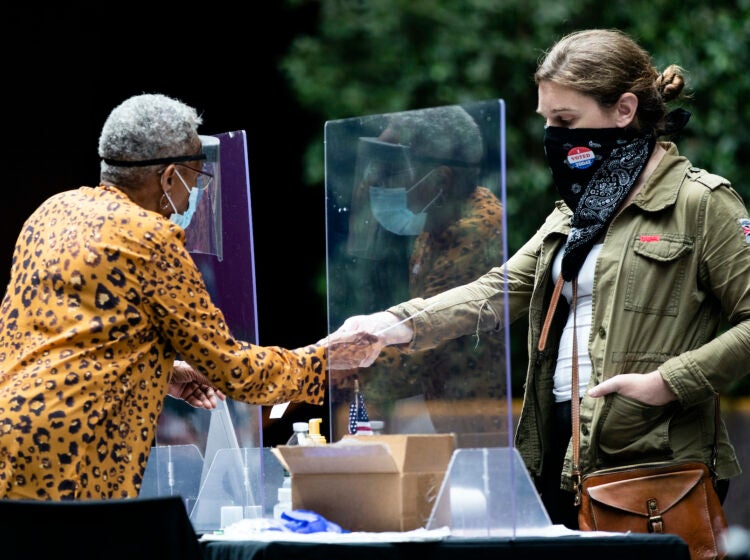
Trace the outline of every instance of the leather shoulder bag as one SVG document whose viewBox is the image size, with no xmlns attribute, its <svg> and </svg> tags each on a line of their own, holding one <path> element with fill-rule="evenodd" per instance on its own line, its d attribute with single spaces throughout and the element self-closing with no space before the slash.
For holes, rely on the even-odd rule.
<svg viewBox="0 0 750 560">
<path fill-rule="evenodd" d="M 580 530 L 589 531 L 656 533 L 667 533 L 679 535 L 688 545 L 692 560 L 724 558 L 722 534 L 728 527 L 721 504 L 715 489 L 715 468 L 718 451 L 717 435 L 720 423 L 719 396 L 715 395 L 715 427 L 711 469 L 701 461 L 648 463 L 625 466 L 591 472 L 582 477 L 579 463 L 580 423 L 579 398 L 571 398 L 573 457 L 572 473 Z M 578 390 L 577 337 L 575 311 L 577 291 L 577 279 L 572 281 L 573 331 L 572 388 Z M 563 281 L 561 276 L 557 281 L 540 339 L 539 350 L 544 349 L 551 319 L 559 298 Z"/>
</svg>

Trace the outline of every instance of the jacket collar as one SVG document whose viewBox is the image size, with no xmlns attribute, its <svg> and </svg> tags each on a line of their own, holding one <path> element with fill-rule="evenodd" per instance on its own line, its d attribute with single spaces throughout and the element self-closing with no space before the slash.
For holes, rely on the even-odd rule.
<svg viewBox="0 0 750 560">
<path fill-rule="evenodd" d="M 677 198 L 685 173 L 690 166 L 690 162 L 685 157 L 680 155 L 675 144 L 671 142 L 660 142 L 660 144 L 667 152 L 651 175 L 642 189 L 633 199 L 633 203 L 645 211 L 656 212 L 674 204 Z"/>
</svg>

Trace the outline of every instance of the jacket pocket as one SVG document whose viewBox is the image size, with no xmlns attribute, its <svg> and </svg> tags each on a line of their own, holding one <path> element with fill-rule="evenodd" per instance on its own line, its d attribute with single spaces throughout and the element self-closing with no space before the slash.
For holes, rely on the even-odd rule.
<svg viewBox="0 0 750 560">
<path fill-rule="evenodd" d="M 621 465 L 627 463 L 666 460 L 672 456 L 669 437 L 669 424 L 675 409 L 672 403 L 662 406 L 651 406 L 616 393 L 607 397 L 598 426 L 596 441 L 598 446 L 600 462 L 597 466 L 601 467 Z"/>
<path fill-rule="evenodd" d="M 687 236 L 673 233 L 669 234 L 640 235 L 634 239 L 632 246 L 633 250 L 626 263 L 627 281 L 625 296 L 625 308 L 632 311 L 673 316 L 677 315 L 688 262 L 687 256 L 692 253 L 694 246 L 693 239 Z"/>
</svg>

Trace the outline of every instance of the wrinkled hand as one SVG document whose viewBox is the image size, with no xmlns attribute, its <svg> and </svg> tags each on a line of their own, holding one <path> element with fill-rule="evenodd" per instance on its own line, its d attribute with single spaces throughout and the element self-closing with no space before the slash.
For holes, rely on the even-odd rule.
<svg viewBox="0 0 750 560">
<path fill-rule="evenodd" d="M 617 375 L 589 389 L 588 394 L 593 397 L 602 397 L 608 394 L 617 393 L 623 396 L 634 399 L 651 406 L 661 406 L 677 399 L 675 395 L 657 370 L 646 374 L 629 373 Z"/>
<path fill-rule="evenodd" d="M 361 315 L 350 317 L 333 333 L 318 343 L 327 345 L 329 350 L 329 369 L 336 370 L 343 370 L 370 366 L 377 358 L 383 348 L 388 345 L 406 343 L 412 340 L 413 332 L 409 323 L 400 321 L 396 316 L 388 312 L 379 312 L 368 315 Z"/>
<path fill-rule="evenodd" d="M 327 346 L 328 352 L 328 370 L 336 370 L 341 372 L 361 367 L 367 367 L 376 359 L 383 345 L 377 336 L 365 332 L 341 333 L 337 331 L 318 343 Z"/>
<path fill-rule="evenodd" d="M 213 387 L 205 376 L 185 362 L 179 361 L 175 361 L 168 389 L 168 395 L 178 399 L 183 400 L 193 407 L 210 410 L 217 407 L 219 400 L 225 400 L 226 396 L 219 390 Z"/>
</svg>

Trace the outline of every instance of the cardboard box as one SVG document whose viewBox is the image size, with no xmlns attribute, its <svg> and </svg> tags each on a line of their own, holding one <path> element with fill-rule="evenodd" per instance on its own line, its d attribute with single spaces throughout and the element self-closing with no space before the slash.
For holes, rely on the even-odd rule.
<svg viewBox="0 0 750 560">
<path fill-rule="evenodd" d="M 316 512 L 346 530 L 376 532 L 413 530 L 425 526 L 429 518 L 455 447 L 455 437 L 451 434 L 410 435 L 345 436 L 340 442 L 318 446 L 278 446 L 271 450 L 291 475 L 292 487 L 292 507 Z"/>
</svg>

